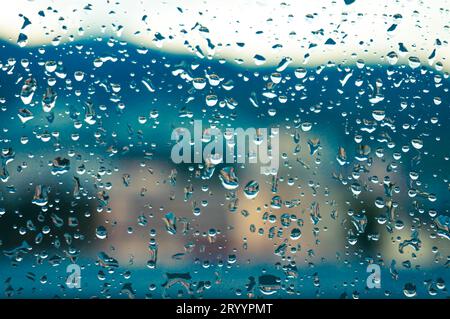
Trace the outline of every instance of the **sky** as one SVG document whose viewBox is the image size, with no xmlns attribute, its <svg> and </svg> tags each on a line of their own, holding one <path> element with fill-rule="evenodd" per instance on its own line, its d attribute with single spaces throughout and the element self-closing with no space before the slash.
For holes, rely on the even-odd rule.
<svg viewBox="0 0 450 319">
<path fill-rule="evenodd" d="M 147 48 L 180 54 L 195 54 L 201 57 L 223 59 L 248 66 L 277 65 L 285 58 L 294 65 L 316 66 L 329 61 L 354 64 L 361 59 L 367 63 L 388 63 L 386 56 L 391 50 L 399 54 L 399 63 L 407 63 L 410 56 L 419 58 L 423 65 L 434 67 L 440 61 L 445 71 L 449 70 L 446 60 L 450 52 L 448 44 L 450 20 L 450 3 L 446 0 L 429 0 L 421 1 L 409 0 L 397 1 L 387 0 L 367 1 L 357 0 L 350 4 L 351 0 L 243 1 L 208 1 L 192 0 L 188 1 L 98 0 L 67 0 L 63 1 L 43 0 L 17 0 L 4 2 L 0 14 L 0 39 L 16 43 L 21 32 L 27 36 L 26 46 L 54 45 L 68 41 L 74 41 L 95 37 L 114 37 Z M 407 51 L 399 52 L 400 42 Z M 26 17 L 31 24 L 24 23 Z"/>
</svg>

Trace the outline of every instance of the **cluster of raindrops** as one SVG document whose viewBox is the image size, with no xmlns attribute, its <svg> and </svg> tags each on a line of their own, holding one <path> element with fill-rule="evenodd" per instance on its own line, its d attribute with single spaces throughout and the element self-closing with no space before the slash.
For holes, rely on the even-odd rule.
<svg viewBox="0 0 450 319">
<path fill-rule="evenodd" d="M 231 297 L 302 296 L 330 296 L 358 298 L 368 296 L 448 296 L 446 285 L 450 263 L 449 161 L 450 145 L 446 138 L 446 125 L 450 119 L 448 71 L 436 55 L 448 39 L 437 39 L 427 62 L 408 52 L 408 44 L 402 42 L 381 54 L 380 59 L 365 61 L 355 53 L 340 61 L 308 65 L 316 43 L 309 43 L 304 57 L 280 56 L 274 65 L 258 51 L 247 64 L 241 59 L 226 59 L 211 53 L 228 44 L 214 42 L 207 26 L 199 23 L 189 27 L 190 32 L 200 32 L 207 47 L 185 43 L 194 56 L 177 55 L 134 45 L 121 36 L 123 25 L 101 26 L 114 31 L 111 35 L 64 43 L 56 36 L 48 46 L 28 47 L 27 27 L 33 22 L 24 16 L 17 42 L 19 47 L 3 42 L 0 63 L 1 150 L 0 193 L 0 263 L 6 274 L 4 294 L 9 297 L 24 293 L 21 281 L 23 276 L 39 295 L 52 291 L 53 296 L 149 297 L 189 297 L 218 296 L 225 290 Z M 371 289 L 366 285 L 367 267 L 375 263 L 382 268 L 381 289 Z M 67 265 L 78 264 L 83 272 L 81 288 L 73 289 L 67 284 Z M 279 166 L 263 175 L 258 160 L 262 150 Z M 154 32 L 152 43 L 160 49 L 175 36 Z M 171 151 L 175 143 L 187 145 L 179 155 L 184 161 L 174 162 Z M 393 13 L 387 33 L 395 33 L 403 15 Z M 323 45 L 336 46 L 339 39 L 327 38 Z M 43 17 L 58 10 L 49 8 L 38 13 Z M 245 145 L 245 153 L 234 152 L 239 145 Z M 306 21 L 315 19 L 316 13 L 306 14 Z M 202 121 L 202 128 L 196 132 L 196 121 Z M 255 128 L 255 134 L 246 140 L 246 134 Z M 321 39 L 323 29 L 312 33 Z M 146 25 L 149 17 L 144 15 L 141 22 Z M 422 273 L 413 280 L 412 271 Z"/>
</svg>

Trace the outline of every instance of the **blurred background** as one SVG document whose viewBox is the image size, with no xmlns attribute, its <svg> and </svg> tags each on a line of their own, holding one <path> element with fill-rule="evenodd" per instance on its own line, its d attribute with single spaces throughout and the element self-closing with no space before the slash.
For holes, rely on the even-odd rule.
<svg viewBox="0 0 450 319">
<path fill-rule="evenodd" d="M 449 237 L 449 144 L 445 135 L 450 113 L 448 102 L 448 1 L 368 4 L 362 1 L 272 2 L 191 2 L 187 5 L 169 1 L 149 4 L 145 2 L 71 1 L 63 6 L 52 1 L 6 4 L 1 21 L 0 87 L 2 163 L 0 191 L 0 260 L 4 290 L 2 297 L 121 298 L 210 297 L 281 298 L 322 297 L 329 298 L 448 297 Z M 193 120 L 202 120 L 203 128 L 280 128 L 280 167 L 276 176 L 261 175 L 259 164 L 174 164 L 170 157 L 173 130 L 181 126 L 193 130 Z M 373 263 L 381 266 L 381 289 L 367 289 L 367 266 Z M 81 288 L 67 288 L 67 266 L 74 263 L 81 267 Z M 226 166 L 234 168 L 239 188 L 226 190 L 219 177 Z M 245 185 L 258 183 L 259 193 L 252 199 Z"/>
</svg>

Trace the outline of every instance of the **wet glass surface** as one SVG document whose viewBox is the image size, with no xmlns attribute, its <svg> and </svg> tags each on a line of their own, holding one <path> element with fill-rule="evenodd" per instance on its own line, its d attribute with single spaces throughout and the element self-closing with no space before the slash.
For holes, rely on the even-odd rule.
<svg viewBox="0 0 450 319">
<path fill-rule="evenodd" d="M 411 1 L 406 5 L 381 0 L 384 6 L 364 5 L 359 1 L 319 1 L 315 4 L 297 3 L 245 2 L 241 11 L 237 5 L 208 2 L 143 4 L 139 2 L 73 1 L 66 5 L 28 2 L 6 5 L 0 35 L 1 170 L 0 175 L 0 281 L 4 282 L 1 298 L 317 298 L 448 298 L 450 251 L 450 171 L 448 42 L 448 1 Z"/>
</svg>

